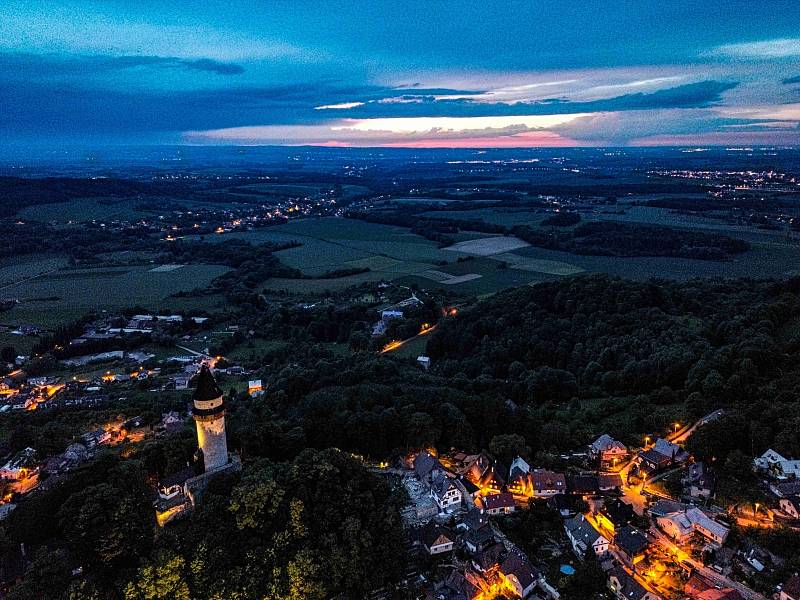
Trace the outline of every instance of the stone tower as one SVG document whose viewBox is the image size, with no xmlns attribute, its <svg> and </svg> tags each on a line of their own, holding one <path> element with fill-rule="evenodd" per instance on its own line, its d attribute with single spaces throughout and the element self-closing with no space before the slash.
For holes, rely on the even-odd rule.
<svg viewBox="0 0 800 600">
<path fill-rule="evenodd" d="M 208 367 L 204 365 L 200 370 L 193 397 L 193 417 L 196 423 L 198 441 L 198 445 L 203 454 L 205 472 L 227 465 L 228 460 L 224 415 L 225 409 L 223 394 Z"/>
</svg>

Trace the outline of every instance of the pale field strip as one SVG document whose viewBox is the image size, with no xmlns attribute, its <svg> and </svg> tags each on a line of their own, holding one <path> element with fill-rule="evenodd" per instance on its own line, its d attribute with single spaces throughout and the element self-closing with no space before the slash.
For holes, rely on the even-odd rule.
<svg viewBox="0 0 800 600">
<path fill-rule="evenodd" d="M 520 248 L 529 247 L 528 243 L 518 238 L 511 236 L 499 236 L 495 237 L 481 238 L 459 242 L 443 249 L 444 250 L 464 253 L 479 256 L 490 256 L 512 251 Z"/>
<path fill-rule="evenodd" d="M 152 272 L 157 273 L 174 271 L 175 270 L 183 267 L 183 264 L 164 264 L 153 268 L 148 271 Z"/>
</svg>

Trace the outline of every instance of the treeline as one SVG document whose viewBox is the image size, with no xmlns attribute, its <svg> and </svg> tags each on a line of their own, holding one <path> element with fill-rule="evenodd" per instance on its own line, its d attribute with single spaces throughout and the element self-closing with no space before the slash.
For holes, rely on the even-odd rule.
<svg viewBox="0 0 800 600">
<path fill-rule="evenodd" d="M 751 245 L 746 241 L 715 233 L 675 229 L 663 226 L 621 223 L 610 221 L 597 221 L 582 224 L 571 231 L 553 233 L 523 225 L 512 228 L 510 232 L 534 246 L 569 252 L 574 254 L 625 257 L 648 256 L 660 256 L 717 261 L 728 260 L 734 255 L 748 251 Z"/>
</svg>

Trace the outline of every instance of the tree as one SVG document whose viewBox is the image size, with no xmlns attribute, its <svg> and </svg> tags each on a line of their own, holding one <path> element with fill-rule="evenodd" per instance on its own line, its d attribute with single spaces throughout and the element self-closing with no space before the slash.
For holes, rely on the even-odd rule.
<svg viewBox="0 0 800 600">
<path fill-rule="evenodd" d="M 66 539 L 84 562 L 98 562 L 109 568 L 133 561 L 147 553 L 152 542 L 152 528 L 154 524 L 154 514 L 151 508 L 132 495 L 126 494 L 105 482 L 72 494 L 58 513 L 60 527 Z"/>
<path fill-rule="evenodd" d="M 489 444 L 489 449 L 492 455 L 504 463 L 509 464 L 516 456 L 529 457 L 531 451 L 530 447 L 526 445 L 526 441 L 523 436 L 516 434 L 501 434 L 493 437 Z"/>
<path fill-rule="evenodd" d="M 273 530 L 276 524 L 274 519 L 279 513 L 286 493 L 273 478 L 273 474 L 269 468 L 258 469 L 244 477 L 241 482 L 233 491 L 230 504 L 230 510 L 235 516 L 236 524 L 239 529 L 249 529 L 263 533 Z"/>
<path fill-rule="evenodd" d="M 17 355 L 14 347 L 10 346 L 4 346 L 0 352 L 0 360 L 7 363 L 14 363 Z"/>
<path fill-rule="evenodd" d="M 186 565 L 183 557 L 170 551 L 163 551 L 157 554 L 154 561 L 138 570 L 135 580 L 129 583 L 125 589 L 125 600 L 191 600 L 192 597 L 185 576 Z"/>
<path fill-rule="evenodd" d="M 43 548 L 36 553 L 34 560 L 22 583 L 12 588 L 7 600 L 47 600 L 61 597 L 67 588 L 70 578 L 70 569 L 66 561 L 65 553 L 61 550 L 50 550 Z"/>
</svg>

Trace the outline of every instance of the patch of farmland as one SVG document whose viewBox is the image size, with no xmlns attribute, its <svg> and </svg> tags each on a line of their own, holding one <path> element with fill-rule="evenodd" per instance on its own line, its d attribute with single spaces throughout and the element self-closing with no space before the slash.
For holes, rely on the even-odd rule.
<svg viewBox="0 0 800 600">
<path fill-rule="evenodd" d="M 65 311 L 71 314 L 100 309 L 112 309 L 132 306 L 138 304 L 145 306 L 156 306 L 176 292 L 192 290 L 197 287 L 205 287 L 216 277 L 228 271 L 227 267 L 215 265 L 187 265 L 178 271 L 162 272 L 151 272 L 147 266 L 131 267 L 115 270 L 103 269 L 62 270 L 38 278 L 20 282 L 9 287 L 5 293 L 19 298 L 23 302 L 18 306 L 21 310 L 13 309 L 8 314 L 16 318 L 25 312 L 40 313 Z"/>
<path fill-rule="evenodd" d="M 585 271 L 585 269 L 566 262 L 543 259 L 539 259 L 521 256 L 513 253 L 505 253 L 492 256 L 492 259 L 501 260 L 508 263 L 511 268 L 543 273 L 551 275 L 565 276 L 574 275 Z"/>
<path fill-rule="evenodd" d="M 345 262 L 368 258 L 370 253 L 350 247 L 346 245 L 317 239 L 305 238 L 300 246 L 277 252 L 275 254 L 283 264 L 298 269 L 304 273 L 311 275 L 318 274 L 325 271 L 339 269 Z"/>
<path fill-rule="evenodd" d="M 478 279 L 484 276 L 476 273 L 470 273 L 462 275 L 458 276 L 454 276 L 448 279 L 441 281 L 442 284 L 447 285 L 455 285 Z"/>
<path fill-rule="evenodd" d="M 0 292 L 11 285 L 25 279 L 41 276 L 41 275 L 64 267 L 68 264 L 67 256 L 44 254 L 33 254 L 20 257 L 10 257 L 0 260 Z"/>
<path fill-rule="evenodd" d="M 513 236 L 498 236 L 494 237 L 482 238 L 460 242 L 443 249 L 445 250 L 459 252 L 481 256 L 489 256 L 506 252 L 529 246 L 527 242 Z"/>
<path fill-rule="evenodd" d="M 117 220 L 128 220 L 142 217 L 143 213 L 135 208 L 140 200 L 126 199 L 80 198 L 58 203 L 28 206 L 21 209 L 17 214 L 21 219 L 30 221 L 65 223 L 70 221 L 81 222 L 96 220 L 106 221 Z"/>
<path fill-rule="evenodd" d="M 150 272 L 155 273 L 170 272 L 176 270 L 185 266 L 186 265 L 180 264 L 164 264 L 150 269 Z"/>
</svg>

